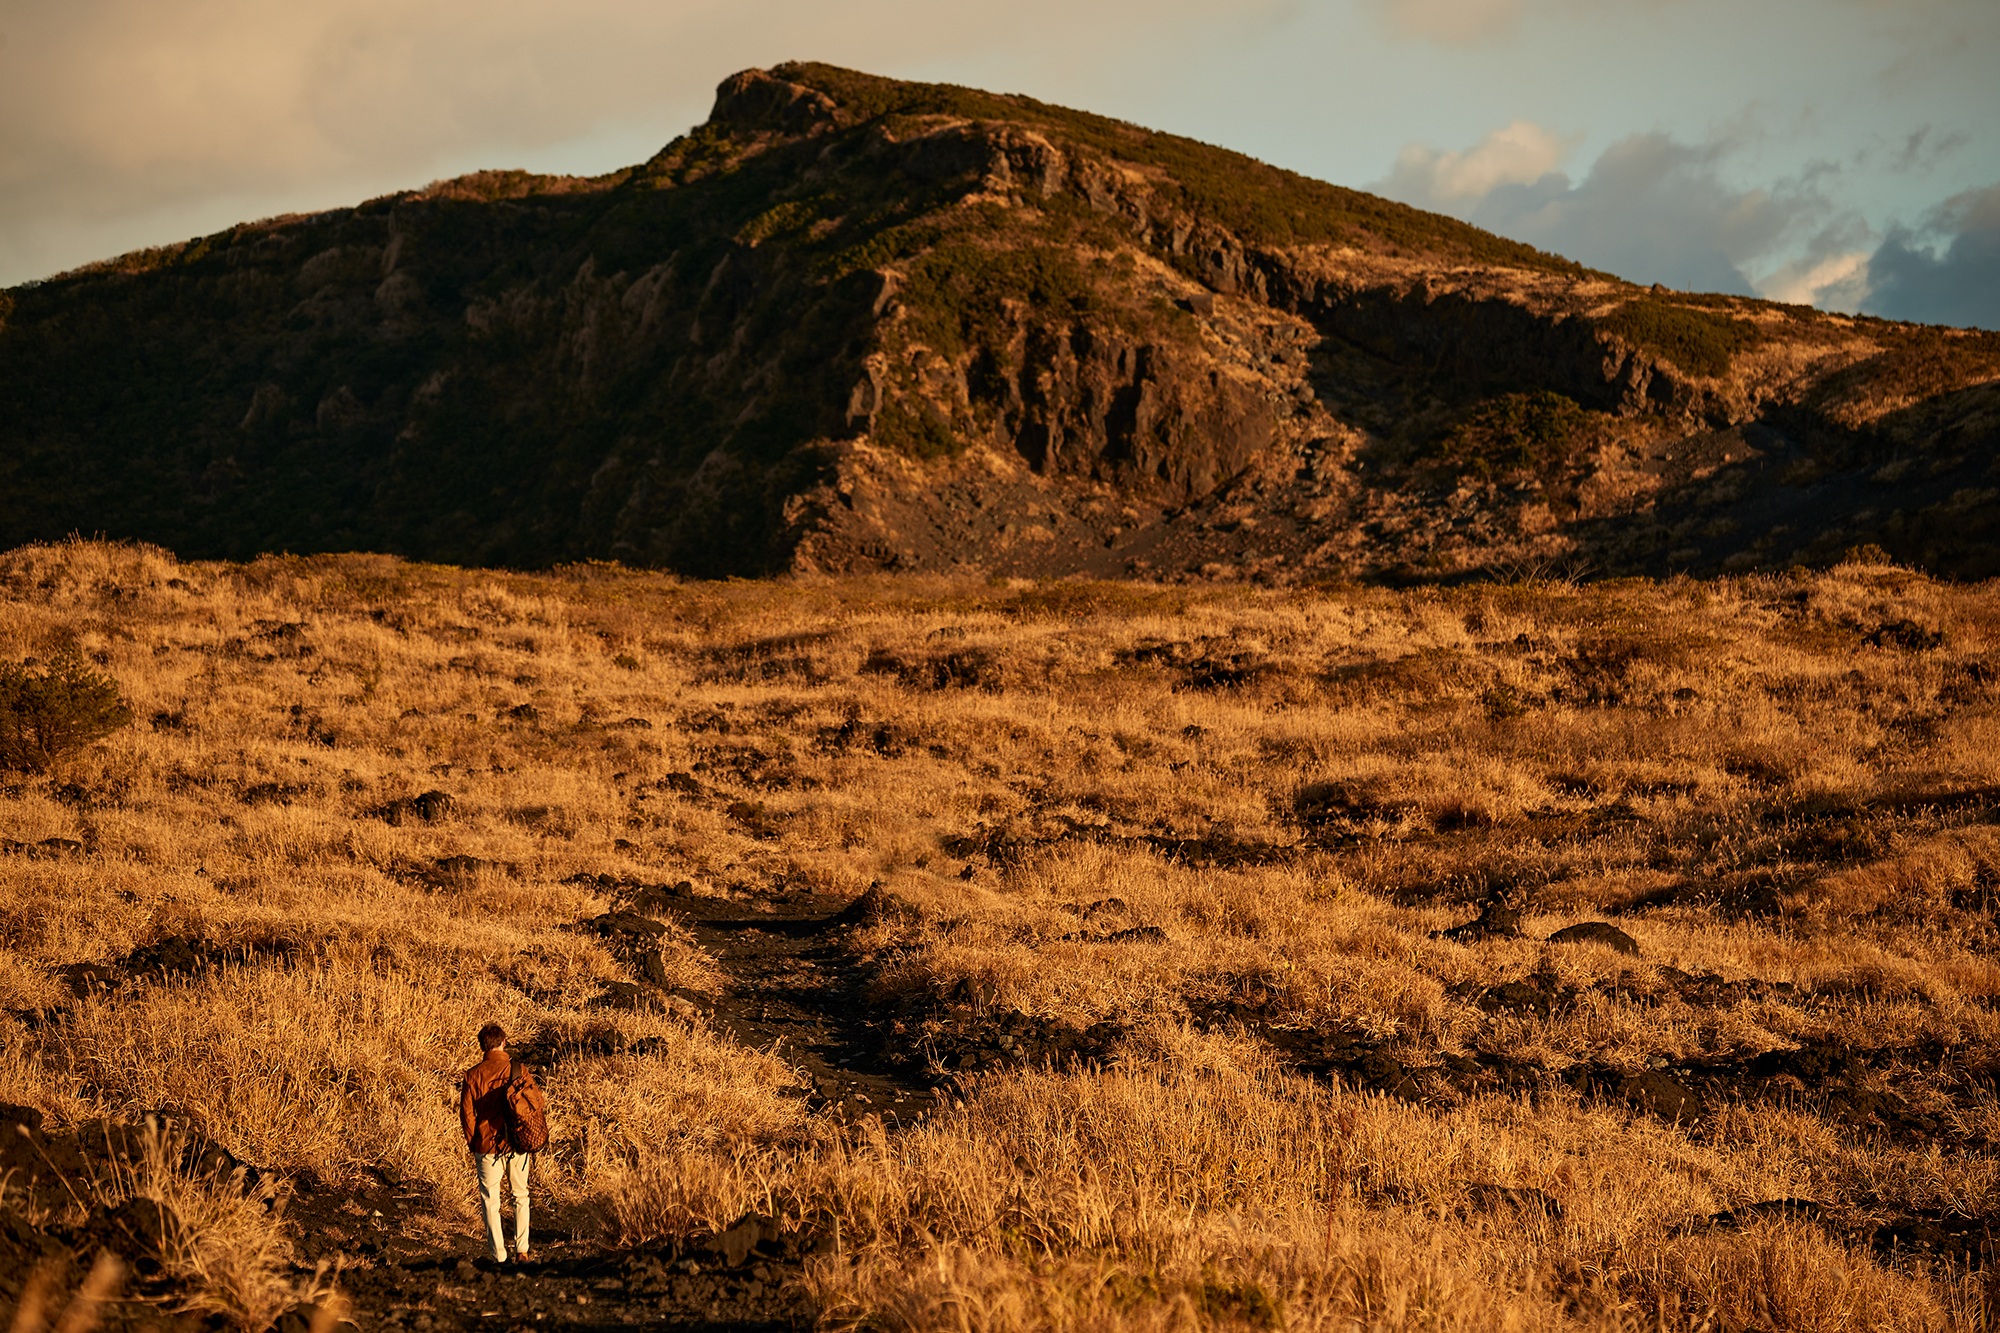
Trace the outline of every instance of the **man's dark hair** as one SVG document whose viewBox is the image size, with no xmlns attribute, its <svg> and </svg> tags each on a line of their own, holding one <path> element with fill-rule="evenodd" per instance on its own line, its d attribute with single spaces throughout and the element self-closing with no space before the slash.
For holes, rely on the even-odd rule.
<svg viewBox="0 0 2000 1333">
<path fill-rule="evenodd" d="M 504 1029 L 496 1023 L 488 1023 L 479 1030 L 477 1038 L 483 1051 L 491 1051 L 503 1045 L 507 1039 Z"/>
</svg>

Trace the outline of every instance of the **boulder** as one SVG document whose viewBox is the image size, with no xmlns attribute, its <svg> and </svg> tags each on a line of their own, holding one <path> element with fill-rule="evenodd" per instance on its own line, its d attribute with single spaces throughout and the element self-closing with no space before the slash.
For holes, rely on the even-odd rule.
<svg viewBox="0 0 2000 1333">
<path fill-rule="evenodd" d="M 124 959 L 125 969 L 134 976 L 152 975 L 164 978 L 196 975 L 214 966 L 222 953 L 221 947 L 199 936 L 177 935 L 161 938 L 135 950 Z"/>
<path fill-rule="evenodd" d="M 913 919 L 917 913 L 910 906 L 886 891 L 878 881 L 830 919 L 830 924 L 845 926 L 872 926 L 890 922 L 903 922 Z"/>
<path fill-rule="evenodd" d="M 621 981 L 605 982 L 605 992 L 589 1003 L 592 1008 L 629 1010 L 636 1011 L 662 1008 L 662 1002 L 657 992 L 650 987 L 641 983 Z"/>
<path fill-rule="evenodd" d="M 1705 1109 L 1699 1097 L 1682 1083 L 1661 1071 L 1647 1070 L 1625 1076 L 1618 1085 L 1619 1096 L 1628 1103 L 1662 1119 L 1678 1123 L 1691 1122 L 1701 1117 Z"/>
<path fill-rule="evenodd" d="M 434 823 L 442 820 L 450 814 L 455 806 L 455 799 L 444 791 L 432 789 L 425 792 L 410 800 L 411 809 L 425 822 Z"/>
<path fill-rule="evenodd" d="M 1521 937 L 1520 921 L 1528 903 L 1528 892 L 1515 885 L 1501 885 L 1491 890 L 1482 902 L 1480 913 L 1474 920 L 1439 932 L 1439 937 L 1460 942 L 1469 942 L 1491 938 L 1517 938 Z"/>
<path fill-rule="evenodd" d="M 1830 1221 L 1826 1206 L 1814 1200 L 1801 1198 L 1780 1198 L 1753 1203 L 1715 1213 L 1695 1225 L 1699 1229 L 1736 1230 L 1755 1221 L 1772 1218 L 1826 1224 Z"/>
<path fill-rule="evenodd" d="M 81 998 L 93 992 L 115 989 L 124 979 L 122 971 L 110 965 L 91 962 L 79 962 L 57 969 L 56 975 L 73 995 Z"/>
<path fill-rule="evenodd" d="M 24 1126 L 30 1136 L 41 1131 L 44 1121 L 43 1113 L 37 1109 L 0 1101 L 0 1135 L 19 1133 L 15 1126 Z"/>
<path fill-rule="evenodd" d="M 1641 950 L 1634 939 L 1617 927 L 1606 922 L 1581 922 L 1553 933 L 1546 942 L 1553 944 L 1600 944 L 1627 955 L 1638 956 Z"/>
<path fill-rule="evenodd" d="M 629 910 L 620 909 L 605 913 L 589 922 L 600 934 L 610 936 L 615 935 L 643 941 L 656 940 L 667 933 L 668 927 L 662 922 Z"/>
<path fill-rule="evenodd" d="M 455 805 L 455 799 L 448 793 L 438 790 L 429 790 L 417 796 L 392 800 L 368 813 L 396 827 L 414 821 L 429 823 L 440 822 L 449 816 Z"/>
<path fill-rule="evenodd" d="M 693 896 L 693 886 L 691 881 L 681 881 L 671 886 L 659 884 L 643 886 L 633 895 L 630 904 L 632 910 L 642 913 L 652 913 L 668 910 L 675 900 Z"/>
<path fill-rule="evenodd" d="M 785 1231 L 773 1218 L 757 1214 L 751 1214 L 743 1217 L 726 1229 L 710 1238 L 702 1248 L 732 1267 L 742 1267 L 761 1248 L 775 1251 L 784 1243 Z"/>
<path fill-rule="evenodd" d="M 163 1267 L 183 1241 L 186 1230 L 180 1217 L 170 1206 L 156 1200 L 135 1196 L 113 1205 L 98 1204 L 86 1220 L 83 1230 L 90 1242 L 126 1259 L 138 1273 L 147 1274 Z"/>
</svg>

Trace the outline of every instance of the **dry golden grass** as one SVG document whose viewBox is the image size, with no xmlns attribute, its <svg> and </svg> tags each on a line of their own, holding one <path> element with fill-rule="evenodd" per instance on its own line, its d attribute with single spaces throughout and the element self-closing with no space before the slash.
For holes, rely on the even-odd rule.
<svg viewBox="0 0 2000 1333">
<path fill-rule="evenodd" d="M 538 576 L 470 573 L 361 556 L 186 565 L 152 549 L 75 542 L 0 555 L 0 659 L 79 648 L 119 681 L 139 720 L 51 776 L 0 783 L 0 837 L 76 839 L 81 854 L 0 860 L 0 1095 L 65 1121 L 167 1106 L 246 1159 L 339 1184 L 372 1167 L 430 1187 L 444 1221 L 469 1217 L 452 1090 L 477 1024 L 491 1017 L 546 1047 L 556 1144 L 537 1177 L 560 1198 L 602 1206 L 627 1235 L 683 1234 L 757 1209 L 840 1229 L 842 1253 L 814 1276 L 829 1321 L 903 1328 L 1984 1328 L 1995 1299 L 1984 1279 L 1870 1253 L 1871 1223 L 1918 1208 L 2000 1213 L 2000 1109 L 1927 1068 L 1896 1073 L 1894 1089 L 1945 1128 L 1933 1143 L 1845 1128 L 1801 1105 L 1728 1101 L 1686 1126 L 1557 1089 L 1526 1099 L 1429 1086 L 1418 1104 L 1302 1078 L 1264 1034 L 1346 1033 L 1417 1065 L 1483 1052 L 1547 1071 L 1734 1062 L 1813 1041 L 1979 1053 L 2000 1039 L 1993 916 L 2000 847 L 1984 818 L 2000 780 L 2000 598 L 1883 567 L 1713 582 L 1483 585 L 1454 590 L 1204 590 L 903 580 L 702 585 L 593 565 Z M 684 1017 L 595 1004 L 623 965 L 578 923 L 615 904 L 581 872 L 736 896 L 781 887 L 850 895 L 879 880 L 911 913 L 855 937 L 885 1007 L 973 985 L 989 1008 L 1126 1031 L 1109 1067 L 968 1074 L 959 1107 L 893 1138 L 807 1116 L 781 1056 L 738 1048 Z M 229 952 L 220 969 L 73 998 L 57 970 L 195 937 Z M 1465 943 L 1436 937 L 1503 881 L 1529 891 L 1524 938 Z M 1832 1228 L 1774 1217 L 1730 1232 L 1687 1225 L 1722 1209 L 1793 1196 L 1824 1201 Z M 1614 914 L 1644 954 L 1541 943 L 1557 927 Z M 1575 996 L 1548 1012 L 1483 1010 L 1480 988 L 1529 979 Z M 723 979 L 685 934 L 665 940 L 672 983 L 713 994 Z M 1694 1004 L 1667 970 L 1790 985 Z M 373 812 L 433 788 L 455 798 L 450 819 L 391 823 Z M 1488 1185 L 1541 1190 L 1562 1201 L 1561 1219 L 1493 1204 Z M 1163 940 L 1087 938 L 1152 925 Z"/>
</svg>

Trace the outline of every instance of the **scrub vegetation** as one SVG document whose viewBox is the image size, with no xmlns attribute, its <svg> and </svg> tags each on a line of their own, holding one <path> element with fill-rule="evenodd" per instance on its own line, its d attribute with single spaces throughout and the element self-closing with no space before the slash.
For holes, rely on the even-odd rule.
<svg viewBox="0 0 2000 1333">
<path fill-rule="evenodd" d="M 471 1254 L 475 1241 L 452 1091 L 477 1024 L 496 1018 L 543 1064 L 555 1141 L 536 1169 L 548 1209 L 607 1243 L 698 1237 L 753 1211 L 827 1239 L 801 1279 L 825 1325 L 903 1329 L 1426 1328 L 1976 1329 L 1991 1326 L 1995 1165 L 2000 616 L 1993 594 L 1874 563 L 1782 576 L 1581 585 L 1533 578 L 1441 590 L 1188 588 L 907 578 L 708 584 L 590 564 L 527 577 L 347 555 L 186 564 L 157 549 L 75 542 L 0 555 L 0 662 L 77 660 L 116 685 L 138 721 L 0 789 L 0 1098 L 59 1129 L 156 1108 L 320 1201 L 391 1178 L 423 1201 L 412 1231 Z M 655 884 L 742 914 L 876 893 L 839 943 L 880 1043 L 851 1059 L 940 1094 L 929 1116 L 896 1121 L 804 1089 L 786 1039 L 744 1046 L 704 1020 L 730 982 L 664 898 L 644 971 L 599 925 Z M 206 1303 L 247 1328 L 269 1321 L 288 1243 L 236 1221 L 256 1282 L 211 1280 Z M 364 1255 L 369 1220 L 322 1213 L 314 1241 Z"/>
<path fill-rule="evenodd" d="M 1642 296 L 1628 300 L 1597 322 L 1600 328 L 1663 356 L 1689 374 L 1717 378 L 1727 375 L 1735 355 L 1758 344 L 1758 326 L 1731 316 L 1662 299 Z"/>
</svg>

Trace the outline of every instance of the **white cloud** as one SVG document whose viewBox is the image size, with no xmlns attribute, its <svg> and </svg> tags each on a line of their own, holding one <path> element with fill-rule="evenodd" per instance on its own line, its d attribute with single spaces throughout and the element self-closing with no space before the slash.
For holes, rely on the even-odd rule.
<svg viewBox="0 0 2000 1333">
<path fill-rule="evenodd" d="M 1517 119 L 1502 129 L 1491 132 L 1472 148 L 1462 152 L 1437 150 L 1419 143 L 1405 144 L 1390 175 L 1370 188 L 1408 202 L 1432 208 L 1446 208 L 1478 202 L 1502 184 L 1530 185 L 1557 169 L 1582 139 L 1581 133 L 1563 140 L 1532 122 Z"/>
<path fill-rule="evenodd" d="M 1756 138 L 1745 125 L 1703 144 L 1686 144 L 1660 133 L 1630 135 L 1608 146 L 1579 181 L 1555 168 L 1577 144 L 1519 120 L 1462 153 L 1406 145 L 1390 175 L 1373 187 L 1405 202 L 1449 212 L 1481 226 L 1641 283 L 1658 282 L 1680 289 L 1752 293 L 1751 272 L 1773 269 L 1770 281 L 1794 291 L 1806 272 L 1789 268 L 1802 244 L 1814 266 L 1834 256 L 1839 238 L 1856 239 L 1849 224 L 1827 229 L 1833 206 L 1823 190 L 1838 177 L 1837 169 L 1818 163 L 1767 188 L 1741 189 L 1724 180 L 1724 163 Z"/>
<path fill-rule="evenodd" d="M 906 0 L 563 0 L 8 0 L 0 5 L 0 283 L 17 281 L 114 252 L 103 249 L 183 238 L 133 229 L 170 218 L 210 230 L 251 215 L 336 205 L 474 166 L 513 166 L 554 147 L 593 139 L 645 145 L 615 167 L 645 157 L 705 115 L 713 86 L 736 70 L 794 59 L 824 60 L 887 73 L 1009 52 L 1040 59 L 1053 31 L 1084 53 L 1143 52 L 1162 32 L 1182 41 L 1259 21 L 1284 0 L 1250 0 L 1222 14 L 1199 0 L 1114 0 L 1080 8 L 1066 0 L 941 5 Z"/>
<path fill-rule="evenodd" d="M 2000 330 L 2000 187 L 2000 183 L 1982 189 L 1963 191 L 1929 211 L 1918 228 L 1894 227 L 1868 261 L 1865 272 L 1850 280 L 1851 307 L 1884 317 Z"/>
<path fill-rule="evenodd" d="M 1865 281 L 1869 257 L 1868 251 L 1850 251 L 1843 253 L 1817 257 L 1810 255 L 1788 261 L 1754 283 L 1758 295 L 1770 300 L 1794 304 L 1850 309 L 1858 307 L 1856 284 L 1862 284 L 1860 295 L 1865 298 Z"/>
</svg>

